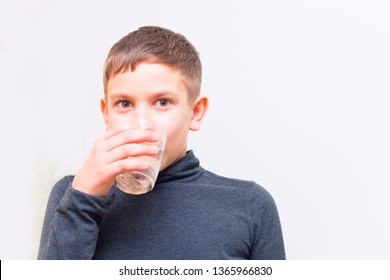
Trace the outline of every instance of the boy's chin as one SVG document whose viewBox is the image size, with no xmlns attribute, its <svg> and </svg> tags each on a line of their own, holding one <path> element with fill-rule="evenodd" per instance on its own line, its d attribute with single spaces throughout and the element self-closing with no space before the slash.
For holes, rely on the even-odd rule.
<svg viewBox="0 0 390 280">
<path fill-rule="evenodd" d="M 167 168 L 168 166 L 172 165 L 172 162 L 165 161 L 163 160 L 160 167 L 160 172 Z"/>
<path fill-rule="evenodd" d="M 160 172 L 168 167 L 172 165 L 179 160 L 177 158 L 177 160 L 168 155 L 164 155 L 162 160 L 160 168 Z"/>
</svg>

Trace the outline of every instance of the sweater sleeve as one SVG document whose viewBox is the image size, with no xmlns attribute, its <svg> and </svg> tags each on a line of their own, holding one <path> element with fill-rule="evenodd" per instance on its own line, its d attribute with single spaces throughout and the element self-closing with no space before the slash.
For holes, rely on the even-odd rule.
<svg viewBox="0 0 390 280">
<path fill-rule="evenodd" d="M 99 232 L 99 226 L 102 220 L 109 212 L 109 208 L 115 198 L 115 194 L 110 194 L 106 197 L 98 197 L 89 195 L 75 189 L 70 185 L 74 177 L 65 177 L 54 186 L 50 194 L 43 225 L 38 256 L 38 259 L 92 259 L 95 249 Z"/>
<path fill-rule="evenodd" d="M 278 212 L 275 202 L 271 195 L 266 190 L 259 186 L 257 193 L 253 194 L 251 203 L 252 215 L 252 243 L 250 259 L 265 260 L 285 260 L 286 258 L 282 229 Z"/>
</svg>

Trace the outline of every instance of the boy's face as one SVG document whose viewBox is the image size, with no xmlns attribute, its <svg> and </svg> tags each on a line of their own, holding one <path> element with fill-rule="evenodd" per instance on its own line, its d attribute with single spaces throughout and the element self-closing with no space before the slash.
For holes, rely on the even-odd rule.
<svg viewBox="0 0 390 280">
<path fill-rule="evenodd" d="M 195 130 L 199 129 L 200 124 L 207 109 L 207 98 L 201 97 L 190 103 L 188 97 L 188 92 L 180 72 L 172 69 L 164 65 L 158 64 L 140 63 L 133 72 L 129 70 L 111 77 L 107 84 L 106 99 L 101 101 L 101 108 L 106 124 L 107 129 L 124 124 L 136 119 L 143 119 L 153 121 L 160 128 L 166 132 L 167 138 L 166 147 L 161 166 L 161 170 L 174 163 L 184 156 L 187 150 L 187 139 L 189 130 Z"/>
</svg>

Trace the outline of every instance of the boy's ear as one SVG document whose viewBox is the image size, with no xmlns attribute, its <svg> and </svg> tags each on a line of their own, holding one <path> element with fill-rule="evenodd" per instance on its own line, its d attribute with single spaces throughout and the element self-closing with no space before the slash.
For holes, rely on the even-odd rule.
<svg viewBox="0 0 390 280">
<path fill-rule="evenodd" d="M 199 96 L 195 101 L 193 105 L 192 113 L 192 117 L 190 125 L 190 130 L 192 131 L 196 131 L 200 129 L 200 126 L 205 116 L 208 109 L 209 103 L 209 101 L 207 97 L 203 96 Z"/>
<path fill-rule="evenodd" d="M 101 98 L 100 103 L 100 107 L 101 111 L 104 121 L 106 128 L 106 129 L 110 128 L 108 126 L 108 118 L 107 105 L 105 101 L 105 98 Z"/>
</svg>

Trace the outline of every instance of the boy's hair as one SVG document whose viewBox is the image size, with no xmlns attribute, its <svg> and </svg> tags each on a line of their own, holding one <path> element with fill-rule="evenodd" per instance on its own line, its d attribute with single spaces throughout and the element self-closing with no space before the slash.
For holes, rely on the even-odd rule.
<svg viewBox="0 0 390 280">
<path fill-rule="evenodd" d="M 183 35 L 164 28 L 151 26 L 145 26 L 128 34 L 113 45 L 106 59 L 104 67 L 104 89 L 105 97 L 107 94 L 107 83 L 111 77 L 121 72 L 125 72 L 129 70 L 134 71 L 139 63 L 152 63 L 163 64 L 181 72 L 188 91 L 190 101 L 194 100 L 200 93 L 202 74 L 202 68 L 198 52 L 194 47 Z"/>
</svg>

